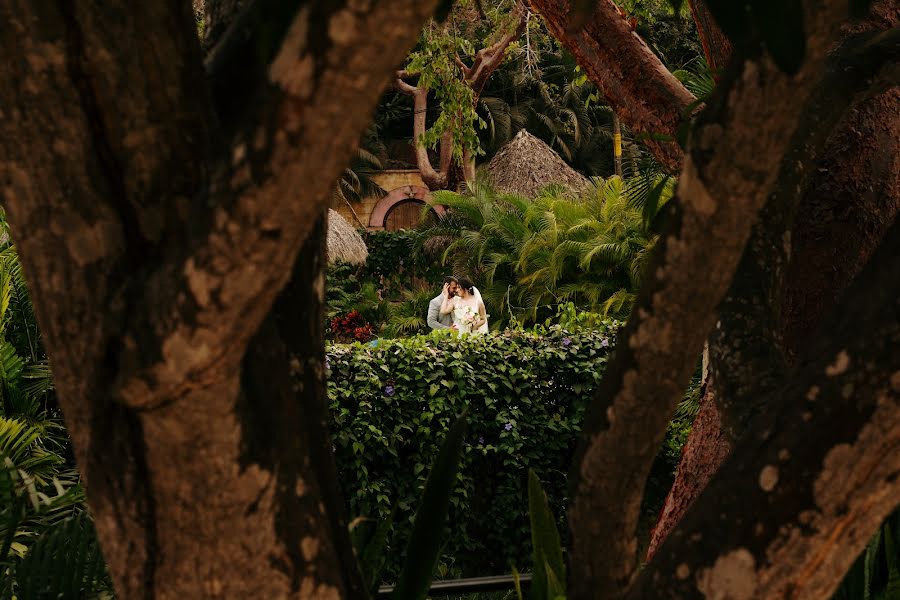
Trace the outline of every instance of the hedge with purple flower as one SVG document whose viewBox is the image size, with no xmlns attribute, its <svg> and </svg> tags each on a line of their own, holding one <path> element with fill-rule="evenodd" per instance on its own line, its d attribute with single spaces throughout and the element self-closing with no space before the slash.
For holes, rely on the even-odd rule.
<svg viewBox="0 0 900 600">
<path fill-rule="evenodd" d="M 523 502 L 527 468 L 534 468 L 544 484 L 555 513 L 562 520 L 564 513 L 565 478 L 586 406 L 614 347 L 617 323 L 595 329 L 566 331 L 556 327 L 540 332 L 514 332 L 462 338 L 411 337 L 400 340 L 385 340 L 377 347 L 335 344 L 328 348 L 329 371 L 328 388 L 337 465 L 351 515 L 385 519 L 395 504 L 404 517 L 414 512 L 431 463 L 454 416 L 469 407 L 469 428 L 459 481 L 452 500 L 450 522 L 454 524 L 441 562 L 452 566 L 451 575 L 477 575 L 508 570 L 509 563 L 528 567 L 530 542 Z M 410 531 L 409 518 L 395 519 L 396 536 L 391 544 L 403 548 Z M 387 578 L 396 575 L 399 564 L 389 564 Z"/>
</svg>

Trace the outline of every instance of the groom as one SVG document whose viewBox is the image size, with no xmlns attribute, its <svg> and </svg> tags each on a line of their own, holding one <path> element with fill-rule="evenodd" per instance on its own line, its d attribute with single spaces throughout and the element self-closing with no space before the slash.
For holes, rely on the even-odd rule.
<svg viewBox="0 0 900 600">
<path fill-rule="evenodd" d="M 447 329 L 455 330 L 456 326 L 452 321 L 452 313 L 442 314 L 440 311 L 444 298 L 451 298 L 456 294 L 458 282 L 456 278 L 452 276 L 446 276 L 444 280 L 442 291 L 439 295 L 432 299 L 429 304 L 427 318 L 427 324 L 432 330 Z"/>
</svg>

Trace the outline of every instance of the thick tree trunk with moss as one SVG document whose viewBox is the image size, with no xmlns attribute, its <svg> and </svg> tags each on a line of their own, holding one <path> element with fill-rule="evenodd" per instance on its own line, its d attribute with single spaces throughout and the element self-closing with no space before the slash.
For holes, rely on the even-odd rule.
<svg viewBox="0 0 900 600">
<path fill-rule="evenodd" d="M 665 589 L 668 597 L 695 597 L 698 591 L 708 598 L 829 598 L 873 532 L 898 504 L 900 455 L 900 355 L 895 351 L 900 341 L 900 223 L 895 223 L 870 263 L 807 346 L 805 354 L 782 384 L 765 399 L 766 412 L 753 422 L 728 459 L 629 590 L 627 598 L 648 598 L 653 590 Z"/>
<path fill-rule="evenodd" d="M 59 396 L 100 539 L 120 598 L 230 597 L 359 597 L 361 593 L 340 512 L 323 421 L 321 331 L 310 324 L 320 318 L 324 279 L 313 274 L 308 251 L 298 261 L 306 291 L 291 309 L 311 320 L 298 326 L 309 345 L 298 349 L 300 390 L 291 381 L 287 349 L 268 314 L 305 241 L 321 244 L 321 213 L 384 84 L 435 4 L 403 1 L 388 4 L 255 3 L 237 36 L 219 41 L 208 88 L 190 4 L 173 0 L 154 3 L 47 3 L 21 0 L 0 7 L 4 23 L 0 102 L 3 106 L 0 181 L 54 370 Z"/>
<path fill-rule="evenodd" d="M 572 504 L 569 517 L 573 540 L 571 586 L 575 597 L 590 597 L 592 589 L 625 590 L 636 573 L 636 524 L 641 490 L 668 419 L 693 366 L 692 347 L 697 353 L 714 320 L 714 308 L 724 296 L 747 237 L 739 237 L 739 246 L 733 248 L 734 236 L 749 236 L 752 220 L 775 187 L 779 164 L 788 156 L 794 134 L 814 96 L 815 84 L 827 54 L 840 35 L 839 26 L 847 7 L 838 2 L 805 4 L 809 35 L 806 61 L 800 74 L 791 78 L 777 73 L 766 59 L 745 61 L 740 72 L 725 82 L 725 88 L 704 114 L 692 140 L 691 156 L 682 174 L 676 204 L 686 212 L 672 216 L 672 227 L 661 239 L 657 264 L 650 267 L 656 278 L 643 290 L 615 359 L 608 367 L 585 426 L 584 439 L 575 464 Z M 700 245 L 717 250 L 700 256 L 692 254 L 694 232 L 701 237 L 728 230 L 730 237 Z M 692 306 L 690 319 L 669 312 L 668 306 Z M 721 173 L 731 172 L 730 185 L 719 189 Z M 754 151 L 760 137 L 766 138 L 766 150 Z M 764 117 L 758 111 L 764 104 L 775 110 Z M 653 431 L 658 436 L 649 441 L 647 431 Z M 603 457 L 616 456 L 615 466 Z M 677 302 L 681 289 L 689 295 Z M 599 547 L 608 548 L 603 554 L 594 550 Z M 719 159 L 723 170 L 714 168 Z M 626 473 L 618 467 L 628 464 Z M 836 586 L 839 575 L 830 580 Z M 702 583 L 692 579 L 692 587 Z"/>
</svg>

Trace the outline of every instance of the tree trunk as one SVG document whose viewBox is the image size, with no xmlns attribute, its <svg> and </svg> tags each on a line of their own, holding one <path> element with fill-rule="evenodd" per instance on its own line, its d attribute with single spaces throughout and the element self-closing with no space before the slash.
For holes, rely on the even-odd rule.
<svg viewBox="0 0 900 600">
<path fill-rule="evenodd" d="M 644 136 L 644 142 L 659 162 L 672 173 L 677 173 L 681 168 L 683 152 L 674 140 L 679 124 L 689 116 L 688 112 L 695 98 L 668 70 L 634 31 L 622 13 L 612 0 L 598 0 L 593 16 L 584 29 L 569 33 L 569 2 L 558 2 L 554 0 L 533 0 L 532 4 L 542 15 L 550 31 L 575 58 L 587 75 L 598 87 L 613 110 L 633 132 Z"/>
<path fill-rule="evenodd" d="M 395 87 L 401 92 L 414 98 L 413 130 L 413 142 L 415 146 L 417 166 L 424 183 L 432 191 L 456 188 L 459 183 L 472 184 L 475 179 L 475 158 L 471 150 L 464 149 L 461 164 L 456 165 L 452 162 L 454 141 L 453 132 L 448 129 L 442 136 L 440 142 L 440 165 L 438 170 L 433 169 L 428 153 L 428 149 L 422 141 L 427 129 L 426 124 L 427 100 L 429 89 L 412 85 L 403 80 L 410 75 L 405 71 L 398 71 Z M 471 66 L 465 64 L 458 55 L 454 59 L 461 73 L 463 82 L 473 90 L 473 108 L 477 105 L 480 95 L 493 72 L 503 63 L 506 51 L 510 44 L 522 35 L 527 22 L 527 11 L 523 4 L 517 3 L 513 10 L 516 25 L 501 36 L 497 42 L 478 51 Z"/>
<path fill-rule="evenodd" d="M 700 409 L 693 422 L 691 432 L 682 450 L 682 454 L 674 482 L 666 498 L 657 521 L 650 535 L 646 561 L 652 559 L 659 546 L 679 522 L 692 503 L 704 489 L 731 450 L 731 441 L 725 437 L 720 421 L 721 417 L 713 397 L 714 391 L 712 379 L 708 378 L 703 386 Z"/>
<path fill-rule="evenodd" d="M 255 3 L 241 18 L 247 27 L 225 33 L 210 64 L 214 84 L 207 88 L 191 5 L 181 2 L 44 3 L 18 0 L 0 6 L 4 60 L 0 68 L 0 183 L 54 371 L 60 401 L 99 536 L 118 595 L 123 598 L 228 597 L 359 597 L 363 595 L 350 557 L 323 420 L 321 310 L 324 287 L 319 250 L 303 250 L 297 266 L 303 290 L 292 310 L 310 320 L 295 325 L 290 340 L 283 340 L 269 312 L 305 241 L 320 247 L 322 212 L 390 73 L 412 43 L 435 2 L 336 5 Z M 291 350 L 303 360 L 292 381 L 286 343 L 307 342 Z"/>
<path fill-rule="evenodd" d="M 655 595 L 651 590 L 666 589 L 666 597 L 739 598 L 743 600 L 778 598 L 829 598 L 878 525 L 896 508 L 900 491 L 900 353 L 895 352 L 900 340 L 900 222 L 896 222 L 861 275 L 810 342 L 790 377 L 764 400 L 768 410 L 757 417 L 716 476 L 642 572 L 626 597 L 635 600 Z"/>
<path fill-rule="evenodd" d="M 715 386 L 708 382 L 701 400 L 702 413 L 717 412 L 725 422 L 697 418 L 686 447 L 729 446 L 742 435 L 750 418 L 759 410 L 766 391 L 771 390 L 789 362 L 806 349 L 811 334 L 869 258 L 900 208 L 900 92 L 895 87 L 855 104 L 821 143 L 813 143 L 807 138 L 797 142 L 806 156 L 813 147 L 820 159 L 804 167 L 805 177 L 792 172 L 798 159 L 791 158 L 771 201 L 775 214 L 764 217 L 752 239 L 728 296 L 720 307 L 721 321 L 711 340 L 714 367 L 719 373 Z M 674 483 L 666 499 L 649 543 L 648 560 L 665 535 L 676 525 L 703 487 L 695 484 L 708 479 L 726 457 L 722 452 L 702 453 L 684 451 Z M 890 10 L 887 2 L 875 2 L 872 16 L 847 34 L 890 29 L 900 21 L 896 9 Z M 834 104 L 833 90 L 840 89 L 836 82 L 825 80 L 825 97 L 808 112 L 826 134 L 832 129 L 823 108 Z M 851 72 L 837 67 L 835 77 L 846 80 Z M 787 210 L 785 198 L 793 198 L 794 208 Z"/>
<path fill-rule="evenodd" d="M 698 119 L 675 200 L 670 206 L 669 226 L 661 237 L 648 272 L 656 274 L 641 290 L 628 324 L 619 337 L 627 342 L 619 345 L 605 372 L 588 413 L 571 475 L 572 496 L 568 515 L 572 539 L 570 591 L 573 598 L 590 598 L 596 589 L 607 590 L 611 598 L 625 590 L 637 570 L 636 531 L 644 483 L 667 426 L 706 337 L 715 322 L 715 308 L 725 295 L 758 212 L 764 206 L 827 55 L 837 41 L 846 6 L 837 0 L 807 6 L 807 57 L 797 76 L 781 74 L 766 56 L 744 62 L 743 75 L 728 80 L 725 88 Z"/>
<path fill-rule="evenodd" d="M 615 175 L 619 177 L 623 177 L 622 158 L 622 137 L 620 120 L 614 111 L 612 114 L 613 135 L 614 153 L 614 165 Z"/>
<path fill-rule="evenodd" d="M 704 52 L 707 64 L 712 71 L 717 80 L 720 72 L 724 69 L 730 58 L 732 51 L 732 45 L 719 27 L 703 0 L 689 0 L 691 11 Z"/>
</svg>

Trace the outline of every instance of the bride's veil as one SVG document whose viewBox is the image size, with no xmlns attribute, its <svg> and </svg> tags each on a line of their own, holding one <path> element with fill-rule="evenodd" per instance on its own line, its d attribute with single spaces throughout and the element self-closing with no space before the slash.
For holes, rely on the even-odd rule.
<svg viewBox="0 0 900 600">
<path fill-rule="evenodd" d="M 483 305 L 484 303 L 480 292 L 477 287 L 473 286 L 473 296 L 476 298 L 478 303 Z M 486 313 L 484 329 L 487 330 L 488 328 L 488 317 Z"/>
</svg>

